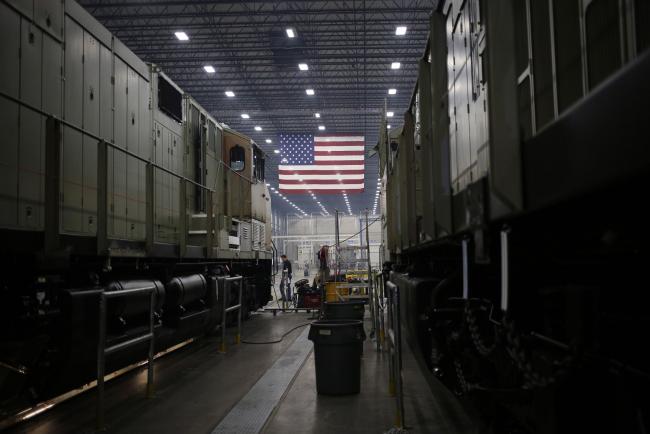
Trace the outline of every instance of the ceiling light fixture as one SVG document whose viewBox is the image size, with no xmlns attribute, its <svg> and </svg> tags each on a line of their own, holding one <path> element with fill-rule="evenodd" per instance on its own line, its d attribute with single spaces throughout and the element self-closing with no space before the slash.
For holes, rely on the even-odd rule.
<svg viewBox="0 0 650 434">
<path fill-rule="evenodd" d="M 310 89 L 306 89 L 306 94 L 310 96 L 316 95 L 315 94 L 315 93 L 314 89 L 308 88 Z"/>
<path fill-rule="evenodd" d="M 394 88 L 390 88 L 388 91 L 388 94 L 391 95 L 395 95 L 397 92 L 398 91 Z"/>
<path fill-rule="evenodd" d="M 185 41 L 189 40 L 189 39 L 188 35 L 184 32 L 180 31 L 176 31 L 175 34 L 176 38 L 181 41 Z"/>
<path fill-rule="evenodd" d="M 407 28 L 406 26 L 397 26 L 396 28 L 395 35 L 400 36 L 402 36 L 406 34 Z"/>
<path fill-rule="evenodd" d="M 256 126 L 254 127 L 255 131 L 262 131 L 262 127 L 260 126 Z"/>
<path fill-rule="evenodd" d="M 322 131 L 326 129 L 325 126 L 321 125 L 317 127 L 319 128 L 318 129 Z"/>
<path fill-rule="evenodd" d="M 280 152 L 280 150 L 276 149 L 274 151 L 275 154 L 279 154 Z"/>
<path fill-rule="evenodd" d="M 225 91 L 225 95 L 230 98 L 235 97 L 235 93 L 233 91 L 227 90 L 229 91 Z"/>
<path fill-rule="evenodd" d="M 392 62 L 391 65 L 391 69 L 400 69 L 401 67 L 401 63 L 399 62 Z"/>
<path fill-rule="evenodd" d="M 386 113 L 387 118 L 388 117 L 392 117 L 394 116 L 394 112 L 390 111 Z"/>
<path fill-rule="evenodd" d="M 249 114 L 245 113 L 242 113 L 241 116 L 243 119 L 248 119 L 250 118 Z"/>
<path fill-rule="evenodd" d="M 206 65 L 202 68 L 208 73 L 215 73 L 216 71 L 214 67 L 210 65 Z"/>
<path fill-rule="evenodd" d="M 286 33 L 289 38 L 294 38 L 296 35 L 296 33 L 294 29 L 292 28 L 286 28 Z"/>
<path fill-rule="evenodd" d="M 321 117 L 320 113 L 316 113 L 314 114 L 315 118 L 320 118 Z"/>
<path fill-rule="evenodd" d="M 298 66 L 301 71 L 305 71 L 309 70 L 308 64 L 304 63 L 302 63 L 298 64 Z"/>
<path fill-rule="evenodd" d="M 272 142 L 272 140 L 267 138 L 265 141 L 267 144 L 271 144 Z"/>
</svg>

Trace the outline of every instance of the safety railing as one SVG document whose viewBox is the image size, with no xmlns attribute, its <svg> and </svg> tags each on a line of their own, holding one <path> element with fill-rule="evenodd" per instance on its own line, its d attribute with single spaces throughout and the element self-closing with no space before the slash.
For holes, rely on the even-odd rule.
<svg viewBox="0 0 650 434">
<path fill-rule="evenodd" d="M 389 392 L 396 397 L 396 406 L 395 425 L 399 428 L 405 427 L 404 418 L 403 385 L 402 382 L 402 349 L 399 287 L 387 280 L 386 285 L 388 292 L 387 297 L 388 329 L 387 338 L 389 353 Z"/>
<path fill-rule="evenodd" d="M 226 353 L 226 326 L 227 314 L 231 312 L 238 311 L 237 318 L 237 332 L 235 338 L 235 344 L 239 344 L 241 340 L 242 306 L 243 280 L 243 276 L 237 276 L 233 277 L 222 277 L 218 278 L 219 284 L 223 289 L 223 308 L 221 322 L 221 331 L 222 337 L 219 349 L 220 353 Z M 234 282 L 239 282 L 236 286 L 238 289 L 238 304 L 229 307 L 232 286 Z"/>
<path fill-rule="evenodd" d="M 152 284 L 151 286 L 106 292 L 102 291 L 99 295 L 99 324 L 97 354 L 97 399 L 96 420 L 97 428 L 101 430 L 104 426 L 105 403 L 104 396 L 104 390 L 105 368 L 106 357 L 128 348 L 149 341 L 147 372 L 147 378 L 146 397 L 151 398 L 154 392 L 154 366 L 153 368 L 155 338 L 154 329 L 154 314 L 156 302 L 156 287 Z M 141 294 L 150 294 L 149 321 L 149 332 L 144 334 L 119 343 L 106 348 L 106 323 L 107 301 L 111 299 L 136 295 Z"/>
</svg>

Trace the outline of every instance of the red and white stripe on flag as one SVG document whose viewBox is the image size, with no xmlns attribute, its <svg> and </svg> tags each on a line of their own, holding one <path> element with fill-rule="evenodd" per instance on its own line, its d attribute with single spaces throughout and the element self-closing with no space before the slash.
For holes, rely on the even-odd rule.
<svg viewBox="0 0 650 434">
<path fill-rule="evenodd" d="M 365 138 L 359 135 L 340 135 L 314 136 L 314 151 L 313 164 L 307 165 L 279 165 L 279 189 L 283 194 L 302 193 L 345 193 L 363 192 L 364 188 L 365 154 Z"/>
</svg>

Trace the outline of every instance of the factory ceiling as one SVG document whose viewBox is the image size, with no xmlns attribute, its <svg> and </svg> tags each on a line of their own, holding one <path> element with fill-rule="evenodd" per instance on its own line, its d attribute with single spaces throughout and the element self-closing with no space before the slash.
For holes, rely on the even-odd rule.
<svg viewBox="0 0 650 434">
<path fill-rule="evenodd" d="M 402 115 L 408 107 L 417 75 L 417 63 L 423 54 L 428 35 L 428 18 L 438 0 L 352 1 L 291 1 L 79 0 L 88 11 L 145 61 L 158 64 L 182 88 L 193 96 L 220 121 L 252 137 L 267 154 L 267 183 L 278 189 L 277 167 L 282 157 L 277 151 L 280 133 L 319 133 L 318 127 L 323 126 L 328 134 L 359 133 L 365 135 L 367 151 L 377 142 L 381 114 L 385 107 L 394 114 L 395 126 L 401 124 Z M 279 212 L 292 213 L 298 208 L 307 213 L 320 214 L 324 209 L 331 213 L 336 209 L 346 212 L 359 213 L 374 206 L 379 172 L 377 156 L 366 157 L 365 192 L 349 195 L 349 208 L 342 194 L 320 195 L 315 199 L 307 194 L 273 198 Z M 306 89 L 314 89 L 313 95 L 308 95 Z"/>
</svg>

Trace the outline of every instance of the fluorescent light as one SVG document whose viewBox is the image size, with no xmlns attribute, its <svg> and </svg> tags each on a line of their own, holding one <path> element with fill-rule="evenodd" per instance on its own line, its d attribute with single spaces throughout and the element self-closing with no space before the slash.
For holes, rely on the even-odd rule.
<svg viewBox="0 0 650 434">
<path fill-rule="evenodd" d="M 398 91 L 394 88 L 390 88 L 388 91 L 388 94 L 391 95 L 395 95 L 397 92 Z"/>
<path fill-rule="evenodd" d="M 396 28 L 395 35 L 400 36 L 402 36 L 406 34 L 407 28 L 406 26 L 397 26 Z"/>
<path fill-rule="evenodd" d="M 318 129 L 322 131 L 325 130 L 325 126 L 321 125 L 317 127 L 319 128 Z"/>
<path fill-rule="evenodd" d="M 387 125 L 387 129 L 391 129 L 391 125 L 389 125 L 391 124 Z"/>
<path fill-rule="evenodd" d="M 189 39 L 188 35 L 184 32 L 180 31 L 176 32 L 175 31 L 175 36 L 176 36 L 178 40 L 185 41 L 189 40 Z"/>
<path fill-rule="evenodd" d="M 276 149 L 274 151 L 275 154 L 279 154 L 280 152 L 280 150 Z"/>
<path fill-rule="evenodd" d="M 251 117 L 246 113 L 242 113 L 241 116 L 244 119 L 248 119 Z"/>
<path fill-rule="evenodd" d="M 271 139 L 267 139 L 264 141 L 268 144 L 271 144 L 272 142 L 272 140 Z"/>
<path fill-rule="evenodd" d="M 229 91 L 225 91 L 225 95 L 228 97 L 232 97 L 231 98 L 235 96 L 235 93 L 233 91 L 227 90 Z"/>
<path fill-rule="evenodd" d="M 298 66 L 301 71 L 307 71 L 309 69 L 308 64 L 304 63 L 300 63 Z"/>
<path fill-rule="evenodd" d="M 387 117 L 392 117 L 394 116 L 394 112 L 390 111 L 386 113 Z"/>
<path fill-rule="evenodd" d="M 256 126 L 254 127 L 255 131 L 262 131 L 262 127 L 258 126 Z"/>
<path fill-rule="evenodd" d="M 312 96 L 315 94 L 314 89 L 306 89 L 306 94 Z"/>
<path fill-rule="evenodd" d="M 400 69 L 401 65 L 401 63 L 399 62 L 392 62 L 391 65 L 391 69 Z"/>
<path fill-rule="evenodd" d="M 315 118 L 320 118 L 321 117 L 320 113 L 316 113 L 314 114 Z"/>
<path fill-rule="evenodd" d="M 202 68 L 208 73 L 215 73 L 216 71 L 214 67 L 210 65 L 206 65 Z"/>
<path fill-rule="evenodd" d="M 287 28 L 286 31 L 287 36 L 290 38 L 294 38 L 296 36 L 295 32 L 293 28 Z"/>
</svg>

